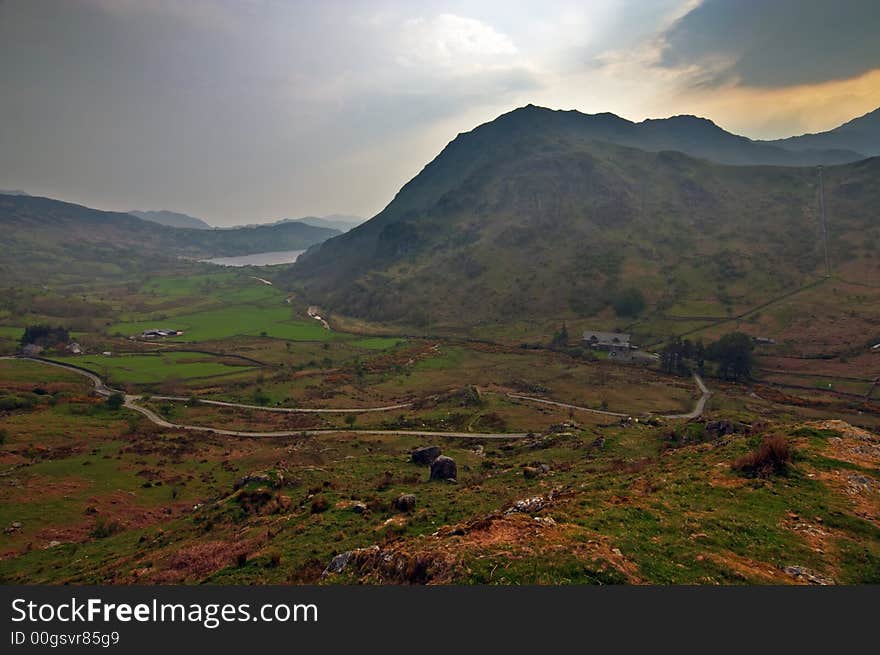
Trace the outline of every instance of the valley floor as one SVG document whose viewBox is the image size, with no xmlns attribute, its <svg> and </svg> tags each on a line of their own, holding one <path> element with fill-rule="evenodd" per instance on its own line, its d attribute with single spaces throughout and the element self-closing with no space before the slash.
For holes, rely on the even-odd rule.
<svg viewBox="0 0 880 655">
<path fill-rule="evenodd" d="M 756 380 L 747 385 L 666 375 L 645 365 L 619 365 L 581 352 L 452 337 L 366 336 L 337 331 L 310 317 L 309 307 L 244 272 L 150 280 L 138 291 L 105 289 L 89 301 L 111 308 L 102 328 L 84 324 L 72 335 L 87 353 L 42 352 L 55 364 L 18 358 L 0 360 L 0 580 L 9 583 L 132 583 L 608 584 L 815 584 L 880 582 L 880 410 L 874 376 L 879 355 L 861 351 L 832 357 L 763 347 Z M 412 451 L 434 445 L 457 463 L 456 482 L 430 480 L 429 466 L 413 462 Z M 181 329 L 185 334 L 152 342 L 131 338 L 145 328 Z M 7 324 L 0 334 L 11 345 L 22 329 Z M 782 443 L 786 451 L 777 461 L 763 452 Z M 20 324 L 48 320 L 31 311 Z M 107 401 L 118 390 L 120 407 Z"/>
</svg>

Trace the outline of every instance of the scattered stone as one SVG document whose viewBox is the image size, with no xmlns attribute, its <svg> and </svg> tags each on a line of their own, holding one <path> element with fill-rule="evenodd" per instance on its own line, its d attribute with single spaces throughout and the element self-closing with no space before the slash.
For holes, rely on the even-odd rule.
<svg viewBox="0 0 880 655">
<path fill-rule="evenodd" d="M 605 441 L 606 441 L 604 436 L 600 436 L 592 442 L 590 447 L 594 449 L 600 450 L 604 449 Z"/>
<path fill-rule="evenodd" d="M 805 567 L 793 565 L 784 567 L 783 571 L 789 575 L 801 581 L 805 581 L 811 584 L 822 585 L 833 585 L 836 583 L 833 579 L 819 575 Z"/>
<path fill-rule="evenodd" d="M 507 514 L 516 513 L 525 513 L 532 514 L 542 509 L 548 505 L 550 501 L 549 499 L 543 496 L 536 496 L 516 501 L 505 513 Z"/>
<path fill-rule="evenodd" d="M 263 473 L 255 473 L 244 476 L 235 482 L 233 489 L 236 491 L 250 484 L 254 483 L 267 486 L 271 488 L 280 488 L 283 484 L 283 476 L 279 473 L 275 476 Z"/>
<path fill-rule="evenodd" d="M 375 554 L 379 552 L 379 548 L 376 544 L 367 548 L 352 550 L 344 552 L 334 556 L 323 572 L 322 578 L 334 573 L 339 573 L 346 569 L 346 567 L 359 557 Z"/>
<path fill-rule="evenodd" d="M 456 480 L 457 476 L 457 467 L 455 462 L 451 457 L 440 455 L 430 463 L 430 480 Z"/>
<path fill-rule="evenodd" d="M 532 479 L 538 477 L 540 471 L 535 467 L 529 466 L 523 467 L 523 476 L 528 479 Z"/>
<path fill-rule="evenodd" d="M 412 512 L 416 506 L 416 496 L 413 494 L 403 494 L 394 500 L 392 504 L 393 509 L 400 512 L 407 513 Z"/>
<path fill-rule="evenodd" d="M 357 514 L 362 514 L 366 513 L 368 509 L 366 504 L 362 502 L 356 502 L 351 505 L 351 511 Z"/>
<path fill-rule="evenodd" d="M 338 573 L 342 571 L 346 568 L 352 557 L 354 551 L 347 551 L 334 556 L 321 575 L 327 575 L 333 573 Z"/>
<path fill-rule="evenodd" d="M 618 548 L 614 548 L 610 550 L 613 554 L 619 557 L 621 557 L 623 556 L 622 551 Z"/>
<path fill-rule="evenodd" d="M 869 491 L 878 484 L 874 479 L 864 475 L 855 473 L 848 476 L 848 485 L 851 492 L 860 493 Z"/>
<path fill-rule="evenodd" d="M 720 437 L 736 433 L 736 427 L 733 422 L 726 420 L 717 420 L 715 421 L 710 421 L 706 422 L 705 427 L 706 432 L 716 439 Z"/>
<path fill-rule="evenodd" d="M 89 515 L 93 515 L 98 513 L 98 511 L 96 507 L 92 506 L 87 506 L 85 510 L 85 514 Z"/>
<path fill-rule="evenodd" d="M 538 523 L 547 526 L 555 526 L 556 522 L 553 518 L 548 516 L 544 517 L 536 516 L 532 518 Z"/>
<path fill-rule="evenodd" d="M 437 446 L 429 446 L 415 449 L 411 454 L 412 462 L 416 464 L 425 466 L 429 465 L 437 458 L 441 455 L 441 449 Z"/>
</svg>

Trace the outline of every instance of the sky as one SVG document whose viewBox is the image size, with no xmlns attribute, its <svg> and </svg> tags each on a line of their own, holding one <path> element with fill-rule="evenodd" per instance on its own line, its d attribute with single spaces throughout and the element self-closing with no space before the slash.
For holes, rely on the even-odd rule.
<svg viewBox="0 0 880 655">
<path fill-rule="evenodd" d="M 633 121 L 687 113 L 708 117 L 727 130 L 753 138 L 777 138 L 828 129 L 880 107 L 880 17 L 875 0 L 502 0 L 495 1 L 383 0 L 0 0 L 0 186 L 104 209 L 177 210 L 222 226 L 326 214 L 374 215 L 455 136 L 526 103 L 592 113 L 610 111 Z"/>
</svg>

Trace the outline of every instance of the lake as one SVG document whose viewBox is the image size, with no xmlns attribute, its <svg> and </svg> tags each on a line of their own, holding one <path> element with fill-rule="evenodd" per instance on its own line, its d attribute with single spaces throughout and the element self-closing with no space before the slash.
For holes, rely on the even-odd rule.
<svg viewBox="0 0 880 655">
<path fill-rule="evenodd" d="M 305 250 L 292 250 L 288 251 L 281 251 L 257 253 L 248 255 L 227 257 L 221 257 L 203 260 L 202 261 L 223 266 L 263 266 L 293 263 Z"/>
</svg>

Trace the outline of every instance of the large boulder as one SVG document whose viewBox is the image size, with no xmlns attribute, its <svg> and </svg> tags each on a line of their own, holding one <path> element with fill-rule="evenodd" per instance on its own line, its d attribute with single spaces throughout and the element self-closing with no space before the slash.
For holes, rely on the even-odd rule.
<svg viewBox="0 0 880 655">
<path fill-rule="evenodd" d="M 714 438 L 718 438 L 725 435 L 733 434 L 736 430 L 734 425 L 732 422 L 725 420 L 718 420 L 716 421 L 709 421 L 705 423 L 705 429 L 708 434 Z"/>
<path fill-rule="evenodd" d="M 416 496 L 413 494 L 403 494 L 394 500 L 392 504 L 394 510 L 404 513 L 412 512 L 416 506 Z"/>
<path fill-rule="evenodd" d="M 416 464 L 426 466 L 431 464 L 435 459 L 441 455 L 441 449 L 437 446 L 429 446 L 415 449 L 412 453 L 412 462 Z"/>
<path fill-rule="evenodd" d="M 457 467 L 455 461 L 450 457 L 441 455 L 432 461 L 430 469 L 430 480 L 455 480 L 457 477 Z"/>
</svg>

